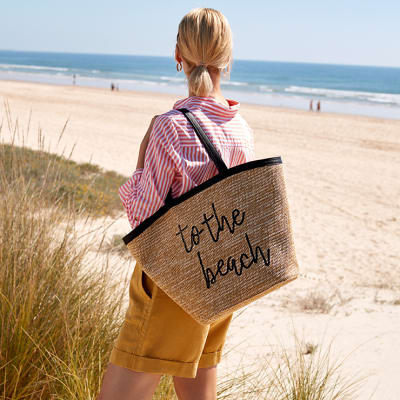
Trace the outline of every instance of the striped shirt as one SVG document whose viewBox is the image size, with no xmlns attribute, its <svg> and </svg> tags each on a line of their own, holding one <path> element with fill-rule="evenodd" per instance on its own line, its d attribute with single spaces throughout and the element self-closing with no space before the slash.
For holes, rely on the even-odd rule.
<svg viewBox="0 0 400 400">
<path fill-rule="evenodd" d="M 253 131 L 239 113 L 240 103 L 236 101 L 228 99 L 229 107 L 220 103 L 213 97 L 190 96 L 175 103 L 173 109 L 157 117 L 150 133 L 144 161 L 144 168 L 137 168 L 130 179 L 119 188 L 119 195 L 126 210 L 130 224 L 133 229 L 157 211 L 164 203 L 170 188 L 172 188 L 172 197 L 176 198 L 194 187 L 216 175 L 218 171 L 191 125 L 177 108 L 187 108 L 192 112 L 212 143 L 216 148 L 228 168 L 250 161 L 255 159 Z"/>
</svg>

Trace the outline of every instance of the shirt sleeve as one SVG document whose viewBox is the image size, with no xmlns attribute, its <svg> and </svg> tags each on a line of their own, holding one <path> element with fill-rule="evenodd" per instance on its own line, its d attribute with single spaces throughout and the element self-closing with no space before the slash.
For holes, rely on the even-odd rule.
<svg viewBox="0 0 400 400">
<path fill-rule="evenodd" d="M 179 164 L 179 156 L 176 148 L 177 140 L 177 133 L 168 117 L 159 116 L 154 123 L 153 128 L 150 134 L 147 148 L 145 154 L 144 167 L 136 170 L 128 181 L 119 188 L 119 195 L 127 213 L 128 219 L 132 228 L 133 229 L 157 211 L 162 206 L 169 191 Z"/>
<path fill-rule="evenodd" d="M 247 161 L 250 161 L 255 160 L 256 155 L 255 154 L 254 132 L 254 130 L 249 126 L 247 122 L 243 119 L 246 129 L 247 127 L 248 135 L 249 153 Z"/>
<path fill-rule="evenodd" d="M 251 156 L 251 160 L 255 160 L 256 156 L 255 151 L 254 134 L 254 133 L 253 129 L 249 127 L 250 133 L 250 142 Z"/>
<path fill-rule="evenodd" d="M 255 160 L 256 156 L 255 151 L 254 134 L 254 130 L 250 127 L 246 120 L 241 116 L 240 117 L 241 121 L 243 125 L 243 127 L 246 133 L 247 142 L 248 148 L 246 152 L 246 155 L 244 162 Z"/>
</svg>

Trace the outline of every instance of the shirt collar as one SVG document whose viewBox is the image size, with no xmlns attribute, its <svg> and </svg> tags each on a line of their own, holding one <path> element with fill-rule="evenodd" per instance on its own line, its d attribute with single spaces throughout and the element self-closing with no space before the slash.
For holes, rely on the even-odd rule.
<svg viewBox="0 0 400 400">
<path fill-rule="evenodd" d="M 226 116 L 234 117 L 239 110 L 240 106 L 240 102 L 230 99 L 226 99 L 229 104 L 229 107 L 219 102 L 213 97 L 191 96 L 186 98 L 179 100 L 174 104 L 173 109 L 184 108 L 188 108 L 189 110 L 203 107 L 212 106 L 216 113 L 220 113 Z"/>
</svg>

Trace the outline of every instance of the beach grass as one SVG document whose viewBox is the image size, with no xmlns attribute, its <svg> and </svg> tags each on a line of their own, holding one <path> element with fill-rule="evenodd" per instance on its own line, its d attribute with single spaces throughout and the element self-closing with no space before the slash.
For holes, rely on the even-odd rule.
<svg viewBox="0 0 400 400">
<path fill-rule="evenodd" d="M 12 123 L 9 108 L 7 103 L 4 108 L 7 112 L 6 116 L 8 121 L 6 125 L 13 135 L 13 142 L 0 144 L 0 166 L 4 179 L 9 182 L 24 180 L 28 193 L 40 193 L 41 201 L 48 205 L 59 205 L 66 209 L 73 204 L 77 212 L 83 211 L 88 214 L 95 216 L 114 216 L 124 211 L 117 190 L 128 178 L 113 171 L 105 171 L 100 167 L 89 162 L 77 163 L 71 159 L 73 148 L 68 157 L 64 156 L 64 152 L 60 155 L 50 153 L 44 150 L 45 145 L 44 138 L 39 130 L 37 136 L 38 150 L 34 150 L 23 145 L 15 146 L 15 138 L 20 136 L 18 120 Z M 67 126 L 67 122 L 57 138 L 59 143 Z M 28 130 L 24 136 L 30 135 Z M 28 139 L 24 138 L 23 142 Z"/>
<path fill-rule="evenodd" d="M 128 280 L 124 275 L 115 283 L 110 279 L 111 270 L 116 271 L 115 265 L 110 266 L 110 252 L 80 239 L 86 222 L 78 229 L 76 224 L 101 215 L 113 215 L 121 208 L 117 198 L 117 189 L 122 177 L 115 173 L 104 172 L 98 167 L 87 163 L 78 164 L 62 156 L 46 153 L 43 148 L 34 151 L 22 146 L 16 146 L 12 140 L 11 144 L 1 144 L 0 153 L 0 399 L 94 399 L 100 385 L 104 369 L 123 317 L 122 307 Z M 15 135 L 18 125 L 9 121 L 1 127 L 9 126 L 10 133 Z"/>
<path fill-rule="evenodd" d="M 279 342 L 270 358 L 265 357 L 259 368 L 260 373 L 257 377 L 259 382 L 264 382 L 265 389 L 263 395 L 265 399 L 284 400 L 343 400 L 358 399 L 358 393 L 368 377 L 355 373 L 343 373 L 345 362 L 349 355 L 344 356 L 336 354 L 333 349 L 334 338 L 328 344 L 324 338 L 318 343 L 309 343 L 293 329 L 292 335 L 293 343 L 290 345 Z"/>
<path fill-rule="evenodd" d="M 94 249 L 91 243 L 81 240 L 81 225 L 77 229 L 77 222 L 105 214 L 110 216 L 119 209 L 114 197 L 122 178 L 116 174 L 103 171 L 92 164 L 78 164 L 62 157 L 47 153 L 42 149 L 34 151 L 12 144 L 1 144 L 0 183 L 0 400 L 40 399 L 85 400 L 96 398 L 113 343 L 123 319 L 124 311 L 122 305 L 127 292 L 128 276 L 123 277 L 116 283 L 111 279 L 110 256 L 118 252 L 118 237 L 99 241 L 103 244 Z M 358 382 L 344 379 L 338 373 L 342 363 L 332 365 L 330 349 L 321 355 L 316 349 L 323 347 L 318 344 L 304 349 L 299 340 L 294 351 L 283 346 L 276 349 L 272 358 L 267 359 L 252 372 L 244 371 L 239 364 L 234 372 L 218 381 L 218 399 L 325 400 L 352 399 Z M 163 376 L 153 399 L 176 399 L 171 376 Z M 96 196 L 100 192 L 111 199 L 106 207 L 99 204 Z M 81 184 L 92 189 L 91 194 L 77 195 Z M 15 125 L 9 122 L 10 132 L 14 132 Z"/>
<path fill-rule="evenodd" d="M 73 206 L 67 210 L 59 206 L 43 206 L 39 188 L 27 190 L 25 179 L 17 179 L 11 182 L 5 181 L 3 173 L 0 212 L 0 291 L 1 329 L 0 390 L 3 399 L 47 399 L 92 398 L 97 389 L 115 337 L 122 319 L 121 303 L 124 293 L 119 284 L 112 284 L 110 278 L 110 267 L 107 255 L 96 253 L 90 262 L 88 257 L 93 252 L 91 244 L 80 241 L 75 226 L 78 216 Z"/>
<path fill-rule="evenodd" d="M 275 333 L 276 340 L 265 345 L 263 354 L 252 364 L 248 364 L 244 367 L 243 357 L 234 368 L 223 376 L 218 383 L 218 400 L 310 400 L 353 400 L 360 399 L 359 394 L 368 377 L 356 371 L 349 373 L 346 363 L 356 349 L 349 354 L 336 354 L 334 346 L 334 337 L 328 340 L 325 335 L 316 341 L 310 341 L 305 334 L 300 335 L 292 320 L 292 329 L 284 341 L 279 333 Z M 235 351 L 234 347 L 225 349 L 222 358 L 226 357 L 229 352 Z M 269 337 L 274 333 L 270 330 Z M 373 392 L 368 398 L 372 398 Z"/>
</svg>

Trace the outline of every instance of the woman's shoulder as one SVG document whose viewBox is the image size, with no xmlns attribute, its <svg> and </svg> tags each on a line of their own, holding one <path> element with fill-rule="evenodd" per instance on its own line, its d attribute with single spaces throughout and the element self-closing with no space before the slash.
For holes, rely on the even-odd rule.
<svg viewBox="0 0 400 400">
<path fill-rule="evenodd" d="M 172 136 L 177 139 L 186 133 L 186 127 L 188 123 L 187 119 L 182 112 L 177 109 L 173 108 L 168 111 L 164 113 L 159 115 L 156 120 L 159 128 L 161 128 L 167 136 L 171 138 Z"/>
<path fill-rule="evenodd" d="M 177 122 L 183 121 L 186 119 L 185 118 L 182 112 L 176 109 L 170 109 L 170 110 L 162 114 L 161 114 L 157 117 L 157 121 L 161 124 L 170 127 L 171 129 L 175 126 Z"/>
<path fill-rule="evenodd" d="M 155 140 L 169 146 L 179 146 L 179 136 L 177 126 L 179 126 L 180 112 L 172 109 L 162 114 L 159 114 L 156 119 L 154 123 L 151 135 Z M 185 117 L 182 115 L 183 119 Z"/>
</svg>

